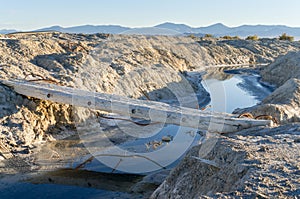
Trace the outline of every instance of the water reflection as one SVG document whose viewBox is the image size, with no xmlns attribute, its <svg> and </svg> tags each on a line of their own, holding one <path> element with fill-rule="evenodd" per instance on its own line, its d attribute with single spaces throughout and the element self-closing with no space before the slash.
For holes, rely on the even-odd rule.
<svg viewBox="0 0 300 199">
<path fill-rule="evenodd" d="M 257 71 L 252 69 L 231 70 L 227 70 L 223 71 L 218 71 L 215 73 L 211 73 L 203 77 L 206 78 L 202 80 L 202 83 L 207 90 L 210 94 L 211 102 L 208 104 L 212 107 L 211 109 L 212 111 L 232 113 L 236 108 L 242 108 L 249 107 L 255 105 L 271 93 L 275 89 L 260 81 L 260 77 Z"/>
<path fill-rule="evenodd" d="M 113 134 L 109 131 L 117 132 L 118 138 L 123 135 L 128 137 L 128 133 L 124 131 L 124 126 L 135 125 L 124 121 L 120 121 L 113 127 L 103 129 L 97 133 L 93 132 L 85 131 L 80 132 L 80 138 L 86 148 L 95 158 L 84 168 L 89 170 L 88 165 L 93 165 L 93 169 L 99 170 L 95 166 L 95 161 L 97 160 L 114 171 L 117 170 L 129 173 L 146 173 L 155 171 L 166 168 L 181 157 L 198 138 L 197 129 L 172 125 L 157 126 L 157 128 L 153 125 L 153 131 L 157 132 L 154 134 L 150 133 L 150 137 L 142 137 L 134 136 L 123 142 L 117 141 L 109 135 Z M 130 130 L 126 128 L 125 130 L 136 131 L 136 132 L 130 134 L 142 134 L 147 129 L 138 129 L 133 126 Z M 164 141 L 164 137 L 171 138 L 168 142 Z M 103 144 L 100 143 L 106 143 L 107 147 L 103 148 Z"/>
</svg>

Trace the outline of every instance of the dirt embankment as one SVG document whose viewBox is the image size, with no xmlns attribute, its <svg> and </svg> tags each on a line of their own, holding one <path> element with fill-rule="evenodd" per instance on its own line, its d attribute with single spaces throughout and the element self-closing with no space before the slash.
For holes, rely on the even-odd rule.
<svg viewBox="0 0 300 199">
<path fill-rule="evenodd" d="M 262 80 L 268 82 L 277 86 L 281 86 L 290 79 L 293 78 L 300 78 L 300 51 L 297 51 L 293 52 L 289 52 L 288 54 L 280 56 L 278 59 L 267 67 L 261 72 L 262 78 Z"/>
<path fill-rule="evenodd" d="M 175 98 L 173 91 L 177 89 L 176 83 L 188 82 L 179 71 L 187 70 L 191 67 L 212 64 L 209 57 L 201 47 L 188 38 L 181 39 L 165 37 L 159 37 L 111 36 L 103 34 L 87 35 L 78 35 L 54 33 L 40 33 L 38 34 L 14 34 L 0 40 L 0 78 L 5 79 L 15 78 L 42 83 L 52 83 L 94 91 L 119 94 L 130 97 L 146 99 L 144 92 L 152 100 L 163 100 Z M 79 117 L 74 107 L 20 96 L 5 86 L 1 85 L 1 123 L 0 127 L 3 147 L 16 154 L 28 150 L 34 143 L 58 137 L 60 133 L 66 129 L 74 129 L 74 118 Z M 194 90 L 205 90 L 198 85 L 192 84 Z M 171 92 L 168 87 L 170 83 L 174 84 Z"/>
<path fill-rule="evenodd" d="M 291 124 L 271 129 L 267 128 L 257 128 L 249 129 L 233 134 L 225 136 L 212 137 L 202 144 L 194 147 L 190 151 L 184 159 L 171 173 L 167 178 L 153 194 L 151 198 L 234 198 L 238 197 L 245 198 L 297 198 L 300 194 L 300 182 L 299 178 L 300 164 L 299 165 L 300 155 L 299 151 L 300 147 L 300 124 Z M 203 162 L 203 159 L 211 162 L 208 163 Z M 201 161 L 196 158 L 201 158 Z"/>
<path fill-rule="evenodd" d="M 236 110 L 235 113 L 251 112 L 254 116 L 261 115 L 269 115 L 276 119 L 280 124 L 284 124 L 292 122 L 300 122 L 300 103 L 299 105 L 300 97 L 300 51 L 296 52 L 291 52 L 278 58 L 272 63 L 266 67 L 261 71 L 262 80 L 278 87 L 271 95 L 266 98 L 259 104 L 249 108 Z"/>
<path fill-rule="evenodd" d="M 190 38 L 184 37 L 148 36 L 132 36 L 97 34 L 91 35 L 51 33 L 38 33 L 34 34 L 17 34 L 6 36 L 0 39 L 0 78 L 5 79 L 15 78 L 42 83 L 52 83 L 94 91 L 123 95 L 134 98 L 157 100 L 177 100 L 173 93 L 184 82 L 188 82 L 192 79 L 186 78 L 183 71 L 204 70 L 210 65 L 219 64 L 237 64 L 271 62 L 274 58 L 291 50 L 300 50 L 299 44 L 266 39 L 258 41 L 230 40 L 217 40 L 196 42 Z M 245 187 L 249 181 L 249 193 L 257 193 L 259 197 L 264 190 L 268 191 L 273 178 L 270 174 L 268 183 L 263 181 L 274 169 L 285 171 L 291 169 L 289 176 L 292 180 L 279 180 L 274 182 L 285 189 L 279 189 L 283 194 L 290 193 L 295 194 L 296 179 L 292 175 L 300 175 L 294 172 L 300 166 L 296 163 L 289 162 L 290 166 L 272 168 L 266 167 L 276 154 L 272 152 L 277 142 L 273 135 L 266 133 L 265 138 L 249 135 L 240 135 L 236 134 L 226 138 L 218 138 L 215 148 L 206 154 L 202 154 L 200 158 L 210 159 L 218 164 L 220 168 L 215 168 L 199 163 L 197 159 L 188 157 L 175 169 L 171 175 L 156 192 L 153 197 L 165 194 L 171 197 L 186 196 L 212 195 L 220 192 L 235 191 L 234 186 Z M 75 107 L 29 98 L 17 94 L 8 87 L 0 85 L 0 140 L 0 151 L 2 158 L 29 155 L 35 144 L 52 139 L 68 136 L 66 132 L 72 131 L 76 126 L 73 120 L 82 116 Z M 280 147 L 290 146 L 292 150 L 299 151 L 297 139 L 299 128 L 290 131 L 287 144 L 282 137 L 278 142 Z M 190 82 L 193 92 L 201 92 L 206 96 L 208 95 L 197 82 Z M 287 159 L 299 160 L 299 156 L 281 155 L 276 165 Z M 261 183 L 262 190 L 250 190 L 251 185 L 257 184 Z M 189 153 L 195 156 L 203 145 L 199 145 Z M 258 176 L 259 181 L 252 181 L 245 176 Z M 85 118 L 95 115 L 93 111 L 87 110 Z M 254 173 L 247 167 L 253 168 L 262 167 L 262 170 L 254 169 Z M 257 144 L 262 144 L 266 149 L 257 148 Z M 293 84 L 296 89 L 299 82 L 295 80 Z M 264 132 L 269 130 L 259 129 L 255 132 Z M 269 159 L 264 158 L 264 154 L 269 154 Z M 288 125 L 285 130 L 292 129 Z M 254 132 L 249 129 L 248 133 Z"/>
<path fill-rule="evenodd" d="M 241 40 L 237 39 L 235 40 L 231 40 L 217 39 L 211 38 L 209 39 L 204 39 L 198 42 L 200 45 L 206 48 L 208 54 L 215 60 L 216 64 L 253 64 L 272 63 L 278 56 L 283 55 L 289 52 L 294 51 L 298 51 L 300 48 L 300 42 L 293 42 L 283 41 L 276 39 L 272 39 L 264 38 L 257 41 L 247 40 Z"/>
<path fill-rule="evenodd" d="M 247 46 L 257 46 L 257 50 L 250 54 L 242 48 L 245 41 L 241 40 L 233 41 L 216 41 L 208 45 L 204 41 L 197 43 L 190 38 L 184 37 L 149 36 L 133 36 L 96 34 L 92 35 L 51 33 L 34 33 L 28 34 L 19 33 L 4 36 L 0 41 L 0 77 L 4 79 L 14 78 L 35 81 L 42 83 L 52 83 L 100 92 L 120 94 L 135 98 L 147 99 L 143 92 L 152 100 L 166 101 L 172 99 L 177 100 L 173 93 L 179 88 L 174 82 L 180 83 L 191 81 L 182 75 L 180 71 L 200 70 L 215 64 L 231 64 L 250 63 L 249 58 L 253 53 L 257 55 L 264 54 L 268 57 L 265 51 L 271 52 L 271 46 L 276 44 L 271 59 L 281 53 L 285 53 L 286 49 L 293 49 L 297 46 L 292 43 L 283 43 L 276 41 L 268 40 L 269 51 L 262 46 L 263 41 L 259 43 L 247 41 Z M 9 150 L 17 152 L 24 149 L 16 150 L 15 143 L 19 146 L 29 146 L 36 141 L 38 142 L 53 137 L 64 126 L 72 128 L 72 119 L 77 117 L 69 105 L 64 105 L 27 98 L 16 94 L 8 88 L 1 86 L 1 109 L 1 126 L 3 143 Z M 194 90 L 207 94 L 198 83 L 190 82 Z"/>
<path fill-rule="evenodd" d="M 263 80 L 278 86 L 276 90 L 259 104 L 253 107 L 235 110 L 236 113 L 241 113 L 250 112 L 254 117 L 260 115 L 266 115 L 271 116 L 279 122 L 278 127 L 270 128 L 254 128 L 223 136 L 213 136 L 207 133 L 208 139 L 199 146 L 195 146 L 184 159 L 172 172 L 156 191 L 152 194 L 151 198 L 231 198 L 239 197 L 246 198 L 297 198 L 300 194 L 300 152 L 300 128 L 299 119 L 300 111 L 299 107 L 300 97 L 299 52 L 289 52 L 288 54 L 278 58 L 271 64 L 263 69 L 261 73 Z"/>
</svg>

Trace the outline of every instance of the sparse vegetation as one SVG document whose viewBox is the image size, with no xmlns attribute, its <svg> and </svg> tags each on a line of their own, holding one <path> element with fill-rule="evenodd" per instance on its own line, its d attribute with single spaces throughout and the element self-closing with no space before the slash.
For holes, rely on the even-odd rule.
<svg viewBox="0 0 300 199">
<path fill-rule="evenodd" d="M 238 40 L 241 38 L 237 36 L 232 36 L 234 37 L 227 35 L 225 36 L 224 36 L 221 38 L 228 40 Z"/>
<path fill-rule="evenodd" d="M 259 37 L 256 35 L 251 35 L 253 36 L 249 36 L 245 39 L 247 40 L 251 40 L 255 41 L 259 40 Z"/>
<path fill-rule="evenodd" d="M 187 36 L 193 39 L 197 39 L 198 37 L 193 34 L 190 34 Z"/>
<path fill-rule="evenodd" d="M 279 38 L 279 40 L 285 40 L 290 41 L 294 41 L 294 37 L 292 36 L 290 36 L 285 33 L 283 33 Z"/>
<path fill-rule="evenodd" d="M 205 34 L 205 36 L 203 37 L 209 38 L 213 38 L 213 35 L 211 34 Z"/>
</svg>

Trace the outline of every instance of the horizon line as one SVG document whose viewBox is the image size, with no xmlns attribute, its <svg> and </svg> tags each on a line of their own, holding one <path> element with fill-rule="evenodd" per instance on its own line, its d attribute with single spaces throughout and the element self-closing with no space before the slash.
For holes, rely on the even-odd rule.
<svg viewBox="0 0 300 199">
<path fill-rule="evenodd" d="M 243 24 L 235 26 L 229 26 L 221 22 L 212 23 L 212 24 L 204 26 L 192 26 L 188 24 L 179 22 L 175 22 L 165 21 L 166 22 L 157 23 L 156 25 L 138 26 L 130 26 L 119 24 L 95 24 L 91 23 L 81 24 L 71 25 L 63 26 L 65 25 L 56 24 L 41 26 L 38 28 L 29 29 L 25 30 L 26 29 L 8 28 L 1 28 L 0 30 L 8 30 L 27 31 L 35 30 L 53 27 L 70 28 L 74 27 L 87 26 L 119 26 L 125 28 L 144 28 L 155 27 L 159 25 L 170 23 L 170 24 L 179 25 L 183 25 L 187 26 L 191 28 L 203 28 L 215 25 L 222 25 L 229 28 L 235 28 L 243 26 L 283 26 L 291 28 L 300 28 L 300 26 L 290 26 L 283 24 L 263 24 L 259 23 L 255 24 Z"/>
</svg>

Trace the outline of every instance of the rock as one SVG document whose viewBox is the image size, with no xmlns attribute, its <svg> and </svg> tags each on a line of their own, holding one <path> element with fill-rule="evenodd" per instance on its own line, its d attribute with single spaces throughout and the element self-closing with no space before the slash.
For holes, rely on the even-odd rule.
<svg viewBox="0 0 300 199">
<path fill-rule="evenodd" d="M 300 51 L 296 51 L 298 52 L 290 52 L 285 55 L 281 56 L 274 62 L 261 71 L 262 80 L 268 82 L 277 86 L 281 86 L 282 85 L 288 80 L 292 78 L 296 78 L 300 79 Z"/>
<path fill-rule="evenodd" d="M 168 135 L 169 136 L 163 136 L 162 139 L 163 142 L 168 142 L 172 141 L 172 137 Z"/>
<path fill-rule="evenodd" d="M 300 105 L 300 79 L 291 78 L 278 88 L 272 93 L 264 99 L 263 99 L 262 103 L 267 104 L 289 104 L 293 106 L 294 107 L 299 107 Z"/>
</svg>

